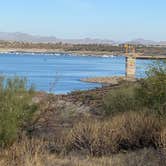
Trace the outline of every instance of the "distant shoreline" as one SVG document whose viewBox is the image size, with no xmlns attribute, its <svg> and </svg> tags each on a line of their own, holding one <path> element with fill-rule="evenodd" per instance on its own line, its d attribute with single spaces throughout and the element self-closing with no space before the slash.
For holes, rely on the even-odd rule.
<svg viewBox="0 0 166 166">
<path fill-rule="evenodd" d="M 47 54 L 69 54 L 81 56 L 100 56 L 98 57 L 102 56 L 103 58 L 103 56 L 107 57 L 118 56 L 122 55 L 122 54 L 115 52 L 98 51 L 66 51 L 58 49 L 54 50 L 56 49 L 17 49 L 13 48 L 9 49 L 5 48 L 0 48 L 0 53 L 32 53 L 36 54 L 40 53 Z"/>
</svg>

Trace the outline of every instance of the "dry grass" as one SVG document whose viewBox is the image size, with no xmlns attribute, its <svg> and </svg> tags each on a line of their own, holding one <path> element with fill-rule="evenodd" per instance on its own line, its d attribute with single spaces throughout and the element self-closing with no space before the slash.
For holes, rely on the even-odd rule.
<svg viewBox="0 0 166 166">
<path fill-rule="evenodd" d="M 36 138 L 28 139 L 30 138 L 24 137 L 22 138 L 9 147 L 0 151 L 0 166 L 69 166 L 130 166 L 166 166 L 165 144 L 166 146 L 166 131 L 162 122 L 157 118 L 152 115 L 147 115 L 144 113 L 140 113 L 128 112 L 103 121 L 98 120 L 87 119 L 77 125 L 73 128 L 68 137 L 63 137 L 66 141 L 65 145 L 63 141 L 61 142 L 57 142 L 47 141 Z M 63 147 L 71 153 L 57 153 L 53 150 L 56 146 L 60 147 L 59 151 L 63 151 Z M 158 150 L 156 150 L 152 147 L 158 147 Z M 62 142 L 64 145 L 60 146 Z"/>
<path fill-rule="evenodd" d="M 139 151 L 126 153 L 126 154 L 121 153 L 121 154 L 111 156 L 107 157 L 95 158 L 88 156 L 87 157 L 83 156 L 58 156 L 55 154 L 50 154 L 46 149 L 46 144 L 44 141 L 38 140 L 29 140 L 25 138 L 25 139 L 20 142 L 16 143 L 11 147 L 5 150 L 0 152 L 0 165 L 5 166 L 86 166 L 120 166 L 143 166 L 147 165 L 154 166 L 164 166 L 166 163 L 165 154 L 157 151 L 153 149 L 144 149 Z"/>
<path fill-rule="evenodd" d="M 67 151 L 81 151 L 84 153 L 88 153 L 89 155 L 100 156 L 108 154 L 106 155 L 108 155 L 111 153 L 116 152 L 118 147 L 116 145 L 117 140 L 116 139 L 112 133 L 114 133 L 114 132 L 109 126 L 109 122 L 101 122 L 94 120 L 96 121 L 86 121 L 86 123 L 81 122 L 76 126 L 73 129 L 69 135 L 69 136 L 67 139 Z"/>
<path fill-rule="evenodd" d="M 17 142 L 10 147 L 6 149 L 1 151 L 1 155 L 0 165 L 9 166 L 29 166 L 33 165 L 40 166 L 42 161 L 41 162 L 42 157 L 41 156 L 45 155 L 46 150 L 42 140 L 34 140 L 36 139 L 29 140 L 28 138 L 24 138 L 21 142 Z"/>
<path fill-rule="evenodd" d="M 162 123 L 159 119 L 152 115 L 147 115 L 143 113 L 128 112 L 123 114 L 118 115 L 111 119 L 103 121 L 90 120 L 83 123 L 82 122 L 75 126 L 69 135 L 67 142 L 67 151 L 76 151 L 74 150 L 83 151 L 90 155 L 97 156 L 108 155 L 113 153 L 117 153 L 121 151 L 141 149 L 147 147 L 156 147 L 158 143 L 160 137 L 160 133 L 162 128 Z"/>
<path fill-rule="evenodd" d="M 143 112 L 129 112 L 121 114 L 120 114 L 116 116 L 111 120 L 110 124 L 110 128 L 114 129 L 113 130 L 117 131 L 117 134 L 120 138 L 118 143 L 119 145 L 120 150 L 133 150 L 146 147 L 156 147 L 156 142 L 158 141 L 161 130 L 163 126 L 163 122 L 160 119 L 153 115 L 147 114 Z"/>
</svg>

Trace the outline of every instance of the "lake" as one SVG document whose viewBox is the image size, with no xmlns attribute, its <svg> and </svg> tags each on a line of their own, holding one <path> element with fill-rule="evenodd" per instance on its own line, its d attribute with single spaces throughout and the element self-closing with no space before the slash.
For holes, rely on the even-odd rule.
<svg viewBox="0 0 166 166">
<path fill-rule="evenodd" d="M 63 54 L 50 54 L 18 53 L 0 53 L 0 73 L 5 76 L 9 77 L 18 76 L 22 77 L 26 77 L 28 81 L 28 85 L 34 84 L 37 90 L 42 91 L 48 92 L 50 91 L 57 94 L 65 94 L 72 91 L 79 90 L 84 90 L 91 89 L 97 87 L 101 87 L 101 84 L 80 82 L 80 79 L 89 77 L 112 76 L 116 76 L 125 75 L 125 58 L 122 56 L 105 57 L 87 56 L 78 56 Z M 147 66 L 153 61 L 147 60 L 137 60 L 137 77 L 144 77 Z"/>
</svg>

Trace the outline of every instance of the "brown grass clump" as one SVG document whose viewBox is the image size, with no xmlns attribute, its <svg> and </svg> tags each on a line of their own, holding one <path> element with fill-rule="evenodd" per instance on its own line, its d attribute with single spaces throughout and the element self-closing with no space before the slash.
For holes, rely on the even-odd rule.
<svg viewBox="0 0 166 166">
<path fill-rule="evenodd" d="M 85 123 L 80 123 L 72 129 L 67 140 L 67 150 L 70 151 L 74 150 L 85 151 L 91 155 L 96 156 L 108 155 L 113 153 L 117 153 L 121 151 L 128 150 L 133 150 L 142 148 L 147 147 L 156 147 L 156 143 L 159 137 L 161 129 L 161 123 L 159 119 L 152 115 L 147 115 L 144 113 L 140 113 L 131 112 L 127 113 L 118 115 L 113 118 L 109 120 L 101 121 L 92 120 Z"/>
<path fill-rule="evenodd" d="M 139 148 L 150 147 L 156 147 L 156 141 L 158 140 L 162 126 L 162 122 L 155 116 L 151 115 L 141 112 L 127 112 L 129 113 L 124 113 L 114 117 L 111 122 L 111 126 L 110 127 L 117 131 L 117 132 L 120 137 L 120 140 L 121 141 L 117 142 L 120 150 L 134 150 Z"/>
<path fill-rule="evenodd" d="M 116 137 L 114 137 L 114 132 L 109 126 L 109 122 L 101 122 L 94 120 L 92 121 L 88 121 L 85 123 L 82 122 L 75 126 L 72 130 L 67 139 L 67 149 L 68 151 L 75 150 L 83 151 L 88 154 L 97 156 L 108 155 L 117 151 L 117 147 L 118 148 L 116 143 L 118 138 Z"/>
</svg>

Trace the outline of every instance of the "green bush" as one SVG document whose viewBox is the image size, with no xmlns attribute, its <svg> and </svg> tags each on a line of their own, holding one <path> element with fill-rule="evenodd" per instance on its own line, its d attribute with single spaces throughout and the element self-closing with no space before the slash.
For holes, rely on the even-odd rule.
<svg viewBox="0 0 166 166">
<path fill-rule="evenodd" d="M 165 112 L 166 108 L 166 65 L 165 61 L 160 61 L 151 66 L 147 73 L 147 78 L 143 80 L 140 80 L 138 85 L 135 90 L 135 95 L 136 99 L 140 102 L 140 105 L 142 105 L 150 109 L 156 110 L 158 113 L 162 114 Z"/>
<path fill-rule="evenodd" d="M 123 87 L 116 89 L 111 90 L 104 98 L 104 104 L 105 110 L 107 114 L 113 114 L 115 113 L 129 111 L 137 109 L 137 103 L 135 99 L 134 88 L 133 86 L 123 86 Z"/>
<path fill-rule="evenodd" d="M 1 147 L 7 145 L 11 144 L 18 136 L 20 131 L 25 127 L 31 118 L 33 113 L 36 111 L 37 107 L 33 104 L 32 103 L 32 97 L 34 93 L 32 88 L 28 89 L 27 88 L 26 80 L 24 79 L 20 79 L 16 77 L 12 79 L 6 79 L 2 76 L 0 79 L 0 145 Z"/>
</svg>

